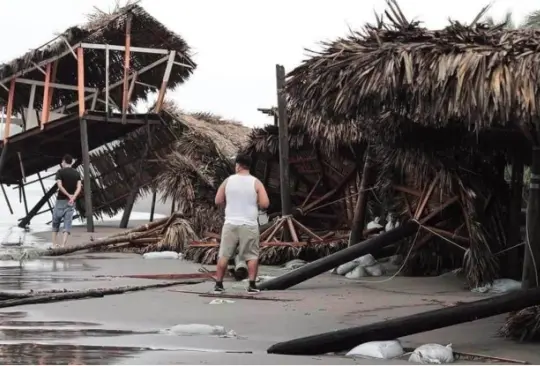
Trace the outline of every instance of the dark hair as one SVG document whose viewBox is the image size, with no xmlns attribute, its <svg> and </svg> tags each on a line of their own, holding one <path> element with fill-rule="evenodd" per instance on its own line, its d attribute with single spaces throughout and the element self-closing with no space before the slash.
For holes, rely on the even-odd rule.
<svg viewBox="0 0 540 366">
<path fill-rule="evenodd" d="M 245 169 L 249 170 L 251 166 L 252 162 L 252 159 L 250 155 L 244 154 L 238 154 L 235 159 L 235 163 L 239 165 Z"/>
<path fill-rule="evenodd" d="M 62 161 L 66 163 L 67 164 L 71 165 L 73 161 L 73 157 L 71 155 L 67 154 L 63 157 Z"/>
</svg>

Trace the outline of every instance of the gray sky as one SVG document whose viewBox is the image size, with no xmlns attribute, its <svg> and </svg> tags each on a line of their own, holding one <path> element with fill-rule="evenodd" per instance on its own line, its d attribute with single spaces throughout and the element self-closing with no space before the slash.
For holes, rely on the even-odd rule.
<svg viewBox="0 0 540 366">
<path fill-rule="evenodd" d="M 380 12 L 385 9 L 385 2 L 381 0 L 256 0 L 143 0 L 140 4 L 150 13 L 169 28 L 182 36 L 193 49 L 198 67 L 187 83 L 168 95 L 176 100 L 179 105 L 188 111 L 203 111 L 215 113 L 229 119 L 235 119 L 249 126 L 260 126 L 271 122 L 268 117 L 256 111 L 258 107 L 274 106 L 276 99 L 275 76 L 275 63 L 281 63 L 289 71 L 304 59 L 304 48 L 315 48 L 320 40 L 330 40 L 346 34 L 349 26 L 354 29 L 374 19 L 373 10 Z M 0 0 L 0 8 L 3 15 L 0 25 L 3 46 L 2 61 L 7 61 L 45 43 L 68 27 L 85 22 L 85 15 L 93 11 L 93 5 L 105 11 L 113 7 L 115 0 Z M 429 28 L 438 28 L 446 26 L 448 17 L 469 23 L 488 1 L 484 0 L 398 0 L 406 17 L 421 20 Z M 495 0 L 490 13 L 496 19 L 503 18 L 507 10 L 513 11 L 515 21 L 520 22 L 527 13 L 540 8 L 540 3 L 532 0 Z"/>
</svg>

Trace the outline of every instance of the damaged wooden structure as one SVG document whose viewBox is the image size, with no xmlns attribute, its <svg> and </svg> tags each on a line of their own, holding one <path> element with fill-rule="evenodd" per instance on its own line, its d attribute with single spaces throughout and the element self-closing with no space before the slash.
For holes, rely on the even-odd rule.
<svg viewBox="0 0 540 366">
<path fill-rule="evenodd" d="M 186 42 L 161 24 L 138 5 L 129 5 L 109 14 L 99 12 L 89 17 L 89 22 L 85 25 L 72 27 L 45 45 L 1 66 L 0 71 L 0 97 L 6 102 L 6 118 L 0 157 L 0 183 L 8 185 L 20 185 L 23 190 L 26 178 L 58 165 L 64 154 L 71 154 L 82 168 L 83 176 L 84 203 L 80 202 L 78 206 L 83 209 L 88 231 L 93 231 L 92 182 L 95 178 L 90 162 L 90 151 L 113 142 L 141 128 L 150 130 L 167 123 L 163 117 L 162 108 L 166 91 L 185 81 L 195 68 Z M 26 227 L 54 194 L 57 189 L 55 185 L 46 192 L 43 197 L 20 221 L 19 226 Z M 141 114 L 135 113 L 134 106 L 139 101 L 144 101 L 150 92 L 157 92 L 157 101 L 151 111 Z M 23 120 L 23 132 L 16 134 L 10 132 L 12 120 L 18 116 Z M 152 141 L 149 137 L 148 144 L 143 150 L 150 151 Z"/>
<path fill-rule="evenodd" d="M 433 31 L 420 27 L 418 22 L 408 21 L 395 1 L 387 0 L 388 10 L 375 24 L 369 24 L 360 32 L 352 32 L 349 36 L 330 43 L 288 75 L 287 90 L 291 111 L 311 136 L 337 136 L 328 131 L 345 131 L 352 126 L 362 138 L 368 141 L 386 174 L 379 175 L 379 179 L 395 175 L 398 182 L 413 172 L 420 189 L 411 194 L 418 196 L 419 206 L 406 208 L 411 217 L 401 226 L 378 236 L 380 249 L 413 234 L 412 225 L 433 235 L 438 223 L 454 220 L 461 210 L 468 236 L 462 235 L 458 229 L 441 236 L 451 245 L 463 236 L 463 260 L 469 263 L 471 284 L 488 283 L 502 275 L 499 266 L 505 256 L 512 267 L 523 263 L 523 288 L 537 287 L 539 274 L 536 263 L 540 263 L 540 230 L 536 224 L 540 207 L 540 167 L 538 93 L 534 85 L 539 67 L 538 56 L 538 29 L 505 30 L 502 26 L 490 26 L 479 22 L 487 7 L 469 25 L 452 21 L 445 29 Z M 334 351 L 342 347 L 348 348 L 363 342 L 399 337 L 520 309 L 538 302 L 538 288 L 455 307 L 293 341 L 272 347 L 269 352 L 301 353 Z M 261 284 L 259 288 L 282 289 L 295 285 L 362 254 L 373 243 L 372 239 L 354 245 L 348 249 Z M 532 172 L 529 195 L 525 240 L 520 243 L 521 190 L 523 186 L 523 165 L 530 165 Z M 446 209 L 429 210 L 436 222 L 428 223 L 419 215 L 437 190 Z M 502 255 L 520 247 L 524 248 L 525 260 Z M 507 165 L 513 166 L 511 184 L 504 182 L 504 171 Z M 393 179 L 392 191 L 403 192 Z M 538 320 L 528 326 L 538 327 Z M 495 205 L 500 207 L 494 211 L 488 210 Z"/>
</svg>

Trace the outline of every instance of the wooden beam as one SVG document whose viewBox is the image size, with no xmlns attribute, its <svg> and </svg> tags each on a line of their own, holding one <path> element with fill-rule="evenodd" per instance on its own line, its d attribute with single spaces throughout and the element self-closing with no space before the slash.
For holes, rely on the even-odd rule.
<svg viewBox="0 0 540 366">
<path fill-rule="evenodd" d="M 134 89 L 136 82 L 137 76 L 137 72 L 134 72 L 134 74 L 129 87 L 128 94 L 127 98 L 129 102 L 131 100 Z"/>
<path fill-rule="evenodd" d="M 77 76 L 78 86 L 79 113 L 79 117 L 83 116 L 85 112 L 85 106 L 84 83 L 85 83 L 84 76 L 84 48 L 77 48 L 77 58 L 78 72 Z M 86 120 L 85 125 L 86 127 Z"/>
<path fill-rule="evenodd" d="M 10 81 L 15 78 L 17 78 L 28 73 L 46 65 L 52 62 L 62 58 L 70 53 L 70 50 L 67 50 L 58 55 L 55 56 L 42 61 L 32 66 L 15 73 L 1 80 L 0 81 L 0 86 L 1 86 L 8 81 Z M 73 46 L 73 48 L 77 48 L 80 46 L 80 42 L 79 44 Z"/>
<path fill-rule="evenodd" d="M 276 65 L 276 80 L 278 104 L 279 140 L 280 184 L 282 216 L 290 215 L 292 211 L 290 192 L 289 165 L 289 148 L 288 127 L 286 101 L 284 89 L 285 83 L 285 71 L 284 67 L 280 65 Z"/>
<path fill-rule="evenodd" d="M 10 84 L 10 88 L 9 89 L 7 106 L 6 111 L 6 118 L 4 132 L 4 146 L 5 146 L 7 142 L 10 135 L 10 130 L 13 110 L 14 98 L 16 84 L 15 80 L 12 80 Z"/>
<path fill-rule="evenodd" d="M 126 46 L 116 45 L 96 44 L 86 43 L 82 43 L 81 46 L 88 49 L 100 49 L 104 50 L 108 49 L 112 51 L 126 51 Z M 166 49 L 144 48 L 142 47 L 130 47 L 130 51 L 136 53 L 162 54 L 165 55 L 169 54 L 170 51 Z"/>
<path fill-rule="evenodd" d="M 105 111 L 108 115 L 109 111 L 109 92 L 110 88 L 109 83 L 109 52 L 109 45 L 106 45 L 105 52 Z"/>
<path fill-rule="evenodd" d="M 168 60 L 168 56 L 164 56 L 166 57 L 161 58 L 150 64 L 142 68 L 137 72 L 138 76 L 162 64 Z M 77 106 L 79 104 L 79 100 L 57 109 L 52 112 L 57 112 Z M 123 84 L 123 79 L 110 85 L 108 91 L 113 89 Z M 89 100 L 93 98 L 93 94 L 92 94 L 85 97 L 85 100 Z M 92 88 L 95 94 L 98 94 L 103 91 Z M 130 80 L 134 77 L 134 73 L 127 78 Z M 105 90 L 106 95 L 107 94 L 107 90 Z M 89 88 L 84 88 L 87 89 Z"/>
<path fill-rule="evenodd" d="M 356 202 L 350 236 L 348 246 L 350 246 L 361 241 L 363 235 L 363 231 L 366 219 L 367 204 L 369 199 L 370 193 L 369 188 L 371 188 L 373 178 L 371 150 L 368 145 L 365 150 L 365 157 L 359 190 Z"/>
<path fill-rule="evenodd" d="M 157 190 L 158 189 L 154 188 L 152 194 L 151 207 L 150 212 L 150 216 L 149 221 L 152 222 L 154 221 L 155 208 L 156 204 L 157 194 Z"/>
<path fill-rule="evenodd" d="M 75 85 L 63 84 L 56 83 L 50 82 L 48 87 L 52 88 L 68 90 L 78 91 L 78 86 Z M 30 85 L 45 86 L 45 82 L 44 81 L 40 81 L 29 79 L 19 78 L 15 80 L 17 83 L 21 83 Z M 85 87 L 84 90 L 86 92 L 97 92 L 98 90 L 97 88 L 93 88 Z"/>
<path fill-rule="evenodd" d="M 47 122 L 49 121 L 50 117 L 50 107 L 52 104 L 53 97 L 54 93 L 54 87 L 50 85 L 49 86 L 49 94 L 47 104 L 49 107 L 47 110 Z M 52 71 L 50 77 L 50 82 L 53 83 L 56 81 L 56 78 L 58 66 L 58 60 L 56 60 L 52 65 Z"/>
<path fill-rule="evenodd" d="M 125 27 L 125 44 L 124 67 L 123 92 L 122 109 L 122 118 L 125 119 L 127 111 L 129 101 L 128 96 L 128 79 L 130 68 L 130 60 L 131 56 L 130 52 L 131 40 L 131 30 L 132 16 L 130 13 L 127 17 Z"/>
<path fill-rule="evenodd" d="M 171 51 L 166 68 L 164 74 L 163 79 L 156 103 L 155 112 L 158 113 L 161 111 L 165 96 L 165 95 L 173 65 L 175 56 L 176 55 L 175 51 Z"/>
<path fill-rule="evenodd" d="M 49 93 L 51 90 L 49 86 L 50 86 L 52 69 L 52 64 L 48 64 L 46 67 L 46 72 L 45 76 L 44 89 L 43 100 L 41 120 L 41 130 L 43 130 L 45 124 L 47 123 L 48 119 L 48 113 L 50 108 L 49 101 L 50 101 L 49 97 Z"/>
</svg>

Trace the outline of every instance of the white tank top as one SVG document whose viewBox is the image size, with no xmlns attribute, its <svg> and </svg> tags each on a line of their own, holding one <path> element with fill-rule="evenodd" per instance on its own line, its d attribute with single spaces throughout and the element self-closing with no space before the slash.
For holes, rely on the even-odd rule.
<svg viewBox="0 0 540 366">
<path fill-rule="evenodd" d="M 225 190 L 226 203 L 225 214 L 225 224 L 239 225 L 258 226 L 258 208 L 257 195 L 255 187 L 256 178 L 250 175 L 240 175 L 236 174 L 231 176 L 227 179 Z"/>
</svg>

